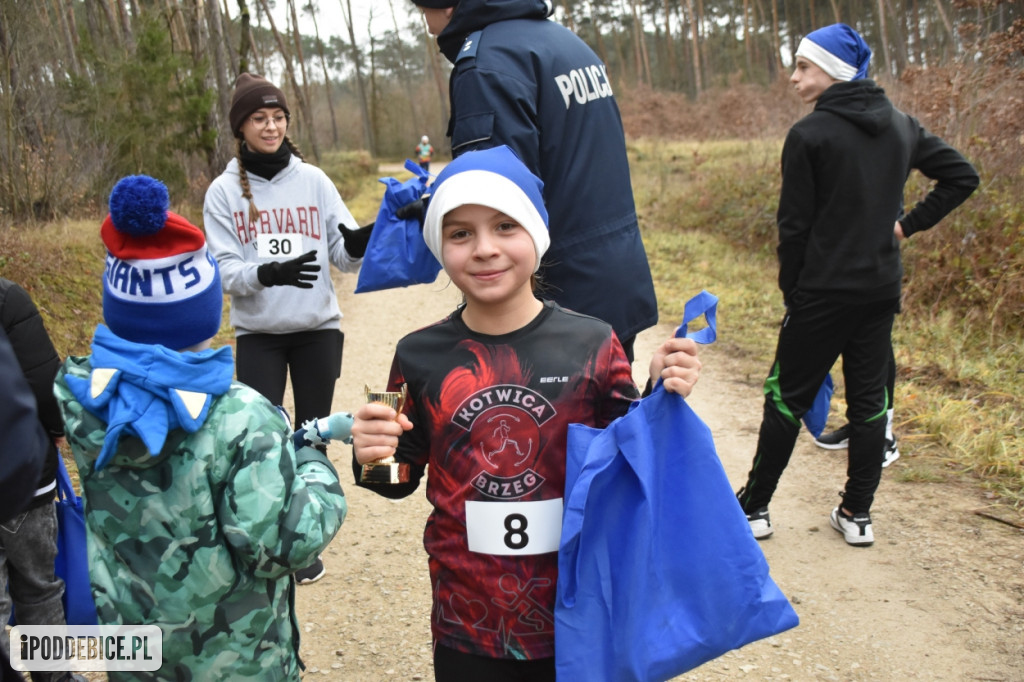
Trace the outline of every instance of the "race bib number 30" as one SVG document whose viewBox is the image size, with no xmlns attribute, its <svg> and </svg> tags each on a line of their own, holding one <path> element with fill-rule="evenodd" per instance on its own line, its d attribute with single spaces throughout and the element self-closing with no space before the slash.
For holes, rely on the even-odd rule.
<svg viewBox="0 0 1024 682">
<path fill-rule="evenodd" d="M 291 259 L 302 254 L 302 236 L 298 234 L 258 234 L 257 239 L 257 253 L 259 258 L 272 260 Z"/>
<path fill-rule="evenodd" d="M 559 498 L 550 500 L 519 502 L 498 502 L 466 501 L 466 522 L 469 551 L 495 555 L 527 555 L 557 552 L 559 546 L 563 505 L 563 500 Z"/>
</svg>

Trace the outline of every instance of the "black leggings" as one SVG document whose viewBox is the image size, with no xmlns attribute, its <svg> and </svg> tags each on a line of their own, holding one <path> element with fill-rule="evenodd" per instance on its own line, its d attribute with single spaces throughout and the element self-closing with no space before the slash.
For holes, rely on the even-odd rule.
<svg viewBox="0 0 1024 682">
<path fill-rule="evenodd" d="M 335 384 L 340 375 L 344 337 L 340 330 L 322 330 L 285 334 L 247 334 L 239 336 L 236 341 L 236 379 L 255 389 L 275 405 L 282 405 L 287 378 L 290 374 L 295 407 L 293 416 L 296 428 L 309 419 L 327 416 L 331 413 Z"/>
<path fill-rule="evenodd" d="M 554 658 L 527 660 L 493 658 L 460 652 L 451 648 L 435 643 L 434 650 L 435 682 L 555 682 L 555 669 Z"/>
</svg>

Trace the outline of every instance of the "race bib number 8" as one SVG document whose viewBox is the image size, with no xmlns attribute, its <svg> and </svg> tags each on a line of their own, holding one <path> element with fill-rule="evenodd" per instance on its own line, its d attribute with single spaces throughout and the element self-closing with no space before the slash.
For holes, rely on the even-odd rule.
<svg viewBox="0 0 1024 682">
<path fill-rule="evenodd" d="M 302 236 L 297 234 L 258 234 L 257 239 L 257 253 L 259 258 L 264 259 L 278 260 L 295 258 L 302 253 Z"/>
<path fill-rule="evenodd" d="M 498 502 L 466 501 L 466 522 L 469 551 L 495 555 L 525 555 L 540 554 L 558 551 L 562 518 L 563 500 L 559 498 L 549 500 L 521 502 Z"/>
</svg>

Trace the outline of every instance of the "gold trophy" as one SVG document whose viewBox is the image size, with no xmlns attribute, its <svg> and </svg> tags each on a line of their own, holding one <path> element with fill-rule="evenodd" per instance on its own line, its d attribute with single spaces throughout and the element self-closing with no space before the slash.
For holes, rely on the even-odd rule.
<svg viewBox="0 0 1024 682">
<path fill-rule="evenodd" d="M 360 482 L 372 484 L 394 484 L 410 482 L 410 464 L 396 462 L 393 456 L 363 464 L 360 474 Z M 401 413 L 408 396 L 407 385 L 403 384 L 400 391 L 394 392 L 373 392 L 368 386 L 364 386 L 367 403 L 380 403 L 395 409 L 396 413 Z"/>
</svg>

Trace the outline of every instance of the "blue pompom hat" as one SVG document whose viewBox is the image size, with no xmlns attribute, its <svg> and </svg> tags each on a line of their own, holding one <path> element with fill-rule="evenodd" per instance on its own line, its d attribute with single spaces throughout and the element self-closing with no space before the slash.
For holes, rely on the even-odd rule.
<svg viewBox="0 0 1024 682">
<path fill-rule="evenodd" d="M 169 211 L 169 197 L 166 185 L 144 174 L 122 178 L 113 188 L 109 202 L 110 213 L 102 223 L 101 236 L 108 252 L 103 280 L 103 312 L 105 322 L 112 332 L 123 339 L 138 343 L 159 344 L 176 351 L 194 346 L 215 336 L 221 325 L 223 296 L 217 263 L 208 251 L 204 233 L 184 218 Z"/>
<path fill-rule="evenodd" d="M 548 215 L 543 198 L 543 182 L 531 172 L 508 146 L 504 145 L 488 149 L 464 153 L 446 166 L 429 189 L 430 197 L 424 223 L 423 236 L 429 249 L 443 266 L 441 228 L 444 215 L 461 205 L 482 205 L 502 212 L 523 226 L 534 241 L 537 258 L 536 271 L 550 243 L 548 228 Z"/>
<path fill-rule="evenodd" d="M 868 66 L 872 55 L 872 51 L 857 31 L 845 24 L 837 23 L 815 30 L 802 39 L 795 56 L 805 58 L 817 65 L 830 76 L 841 82 L 868 78 Z"/>
</svg>

